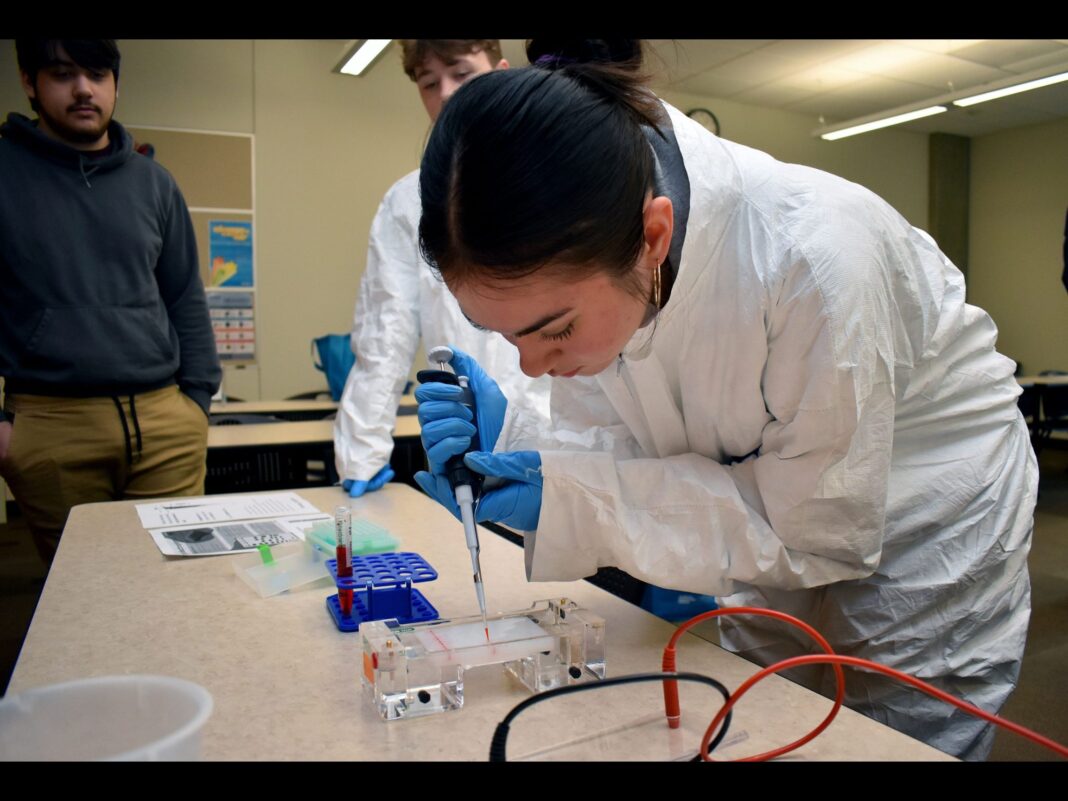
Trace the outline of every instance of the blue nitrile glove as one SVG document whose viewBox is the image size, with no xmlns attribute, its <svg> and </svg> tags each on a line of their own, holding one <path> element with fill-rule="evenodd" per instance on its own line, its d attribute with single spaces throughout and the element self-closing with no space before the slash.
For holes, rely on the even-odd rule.
<svg viewBox="0 0 1068 801">
<path fill-rule="evenodd" d="M 424 471 L 418 471 L 413 475 L 416 481 L 427 495 L 434 499 L 452 513 L 454 517 L 462 521 L 460 511 L 453 492 L 445 475 L 441 473 L 431 473 Z"/>
<path fill-rule="evenodd" d="M 461 387 L 440 383 L 428 383 L 416 388 L 415 397 L 419 401 L 418 416 L 421 427 L 421 438 L 433 473 L 442 474 L 448 458 L 468 451 L 475 430 L 470 411 L 459 402 L 462 395 Z M 450 362 L 456 374 L 468 376 L 470 388 L 475 398 L 480 445 L 483 450 L 492 451 L 503 427 L 507 401 L 496 382 L 467 354 L 453 348 L 454 355 Z"/>
<path fill-rule="evenodd" d="M 484 492 L 476 508 L 476 520 L 498 522 L 522 531 L 533 531 L 537 529 L 542 499 L 542 465 L 540 455 L 537 451 L 519 451 L 493 454 L 488 452 L 480 451 L 465 455 L 465 464 L 474 471 L 486 476 L 493 476 L 506 480 L 503 486 Z"/>
<path fill-rule="evenodd" d="M 352 498 L 356 498 L 360 497 L 367 492 L 375 491 L 379 489 L 395 477 L 395 473 L 388 463 L 381 469 L 368 481 L 345 479 L 342 483 L 342 487 Z"/>
<path fill-rule="evenodd" d="M 421 427 L 421 440 L 428 459 L 430 469 L 433 474 L 444 474 L 446 462 L 453 456 L 466 452 L 471 446 L 471 440 L 476 430 L 470 420 L 472 415 L 469 409 L 456 400 L 442 400 L 422 401 L 419 406 L 419 416 Z M 439 397 L 450 396 L 455 399 L 461 396 L 461 388 L 439 383 L 428 383 L 419 389 L 429 388 L 423 397 Z"/>
<path fill-rule="evenodd" d="M 522 531 L 536 531 L 540 515 L 542 480 L 540 453 L 533 451 L 523 451 L 495 454 L 480 451 L 467 454 L 464 461 L 470 469 L 486 476 L 495 476 L 505 480 L 505 484 L 495 489 L 485 491 L 478 503 L 475 514 L 476 521 L 500 522 Z M 415 479 L 427 495 L 436 500 L 453 514 L 459 521 L 462 517 L 446 475 L 420 471 L 415 474 Z"/>
</svg>

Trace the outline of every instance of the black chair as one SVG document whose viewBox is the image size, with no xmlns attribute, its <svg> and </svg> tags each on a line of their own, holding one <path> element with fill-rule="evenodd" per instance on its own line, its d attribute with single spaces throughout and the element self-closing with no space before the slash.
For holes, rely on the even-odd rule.
<svg viewBox="0 0 1068 801">
<path fill-rule="evenodd" d="M 1042 386 L 1041 399 L 1041 419 L 1038 425 L 1038 434 L 1039 444 L 1036 448 L 1036 454 L 1052 441 L 1054 432 L 1063 431 L 1068 431 L 1068 384 L 1056 385 L 1048 384 Z M 1068 376 L 1068 371 L 1054 370 L 1047 370 L 1039 373 L 1040 376 Z"/>
<path fill-rule="evenodd" d="M 1022 393 L 1018 399 L 1018 406 L 1033 437 L 1036 435 L 1040 420 L 1040 401 L 1041 395 L 1038 386 L 1026 386 L 1022 388 Z"/>
</svg>

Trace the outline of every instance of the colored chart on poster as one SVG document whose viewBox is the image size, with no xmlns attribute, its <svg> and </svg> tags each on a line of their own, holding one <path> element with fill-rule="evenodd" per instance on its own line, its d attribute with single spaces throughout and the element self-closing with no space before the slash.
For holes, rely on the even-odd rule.
<svg viewBox="0 0 1068 801">
<path fill-rule="evenodd" d="M 210 278 L 209 283 L 211 287 L 254 287 L 252 222 L 242 221 L 214 220 L 209 222 L 210 238 Z"/>
<path fill-rule="evenodd" d="M 254 296 L 252 292 L 236 291 L 213 291 L 209 290 L 206 295 L 219 358 L 223 360 L 250 360 L 255 358 L 255 337 Z"/>
</svg>

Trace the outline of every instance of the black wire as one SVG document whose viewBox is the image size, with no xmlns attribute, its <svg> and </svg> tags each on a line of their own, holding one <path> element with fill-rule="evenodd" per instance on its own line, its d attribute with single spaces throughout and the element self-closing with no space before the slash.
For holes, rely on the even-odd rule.
<svg viewBox="0 0 1068 801">
<path fill-rule="evenodd" d="M 725 702 L 729 700 L 731 694 L 725 686 L 713 678 L 700 674 L 685 672 L 679 673 L 660 672 L 628 675 L 608 678 L 597 681 L 554 688 L 534 695 L 522 701 L 513 708 L 498 725 L 491 741 L 489 762 L 506 762 L 506 743 L 512 721 L 527 708 L 542 701 L 563 695 L 617 685 L 657 681 L 662 682 L 666 680 L 693 681 L 713 686 L 722 694 Z M 710 754 L 726 735 L 731 721 L 731 711 L 723 719 L 720 730 L 710 743 L 707 752 Z M 699 752 L 693 761 L 700 761 L 701 757 Z"/>
</svg>

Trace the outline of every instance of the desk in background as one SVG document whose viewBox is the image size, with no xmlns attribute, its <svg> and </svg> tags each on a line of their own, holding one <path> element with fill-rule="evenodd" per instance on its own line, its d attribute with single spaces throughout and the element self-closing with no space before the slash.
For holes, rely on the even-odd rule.
<svg viewBox="0 0 1068 801">
<path fill-rule="evenodd" d="M 327 419 L 335 416 L 340 403 L 332 400 L 305 400 L 279 400 L 223 402 L 213 401 L 210 408 L 211 416 L 222 415 L 267 415 L 284 420 L 294 421 Z M 414 415 L 417 405 L 413 394 L 405 394 L 401 399 L 398 417 Z"/>
<path fill-rule="evenodd" d="M 1068 441 L 1068 391 L 1068 375 L 1061 374 L 1017 376 L 1016 379 L 1024 391 L 1017 402 L 1032 433 L 1032 443 L 1036 454 L 1040 454 L 1043 448 L 1053 440 Z"/>
<path fill-rule="evenodd" d="M 164 558 L 139 523 L 133 501 L 80 506 L 73 509 L 11 680 L 9 692 L 95 675 L 149 673 L 175 676 L 203 684 L 214 696 L 214 711 L 204 730 L 203 757 L 218 760 L 486 760 L 493 728 L 515 704 L 530 695 L 495 665 L 465 672 L 465 702 L 462 710 L 406 721 L 382 722 L 361 693 L 358 635 L 339 633 L 327 617 L 324 600 L 331 589 L 309 589 L 262 600 L 233 573 L 231 557 Z M 608 675 L 659 670 L 662 649 L 674 629 L 671 625 L 583 581 L 530 584 L 525 580 L 521 548 L 483 531 L 481 559 L 490 611 L 518 611 L 543 598 L 568 597 L 605 618 Z M 461 524 L 437 504 L 404 485 L 392 484 L 351 503 L 354 515 L 390 529 L 404 549 L 420 553 L 437 569 L 440 578 L 420 588 L 444 617 L 467 616 L 477 611 Z M 831 706 L 828 699 L 774 676 L 750 693 L 735 711 L 729 739 L 742 739 L 723 755 L 742 756 L 784 744 L 817 723 Z M 950 759 L 946 755 L 849 710 L 843 710 L 827 732 L 790 757 L 825 760 Z M 678 647 L 680 669 L 706 673 L 733 687 L 755 672 L 755 666 L 687 633 Z M 349 499 L 338 487 L 300 491 L 320 509 L 329 512 Z M 538 738 L 544 745 L 566 739 L 568 732 L 553 727 Z M 715 709 L 684 709 L 706 725 Z M 620 716 L 634 714 L 628 704 L 619 709 Z M 627 693 L 611 695 L 619 704 Z"/>
<path fill-rule="evenodd" d="M 212 402 L 210 409 L 211 417 L 239 415 L 266 415 L 285 420 L 294 421 L 323 419 L 334 416 L 338 408 L 338 402 L 330 400 L 283 400 L 279 401 L 258 401 Z"/>
<path fill-rule="evenodd" d="M 207 477 L 205 491 L 209 494 L 334 485 L 339 481 L 335 466 L 333 437 L 334 419 L 308 419 L 265 422 L 246 422 L 265 416 L 276 418 L 286 414 L 336 413 L 337 403 L 332 401 L 261 401 L 212 405 L 212 419 L 231 420 L 235 424 L 212 424 L 208 431 Z M 420 429 L 413 397 L 404 396 L 393 433 L 395 444 L 391 462 L 399 482 L 414 484 L 413 473 L 424 468 L 425 461 L 419 437 Z"/>
<path fill-rule="evenodd" d="M 1017 376 L 1016 380 L 1022 387 L 1035 386 L 1068 386 L 1068 375 L 1034 375 L 1032 376 Z"/>
</svg>

